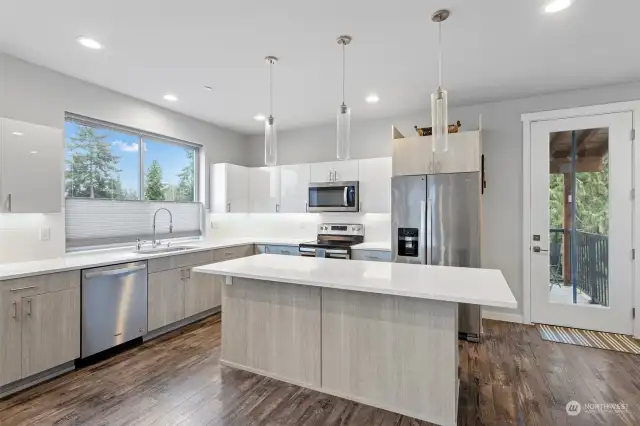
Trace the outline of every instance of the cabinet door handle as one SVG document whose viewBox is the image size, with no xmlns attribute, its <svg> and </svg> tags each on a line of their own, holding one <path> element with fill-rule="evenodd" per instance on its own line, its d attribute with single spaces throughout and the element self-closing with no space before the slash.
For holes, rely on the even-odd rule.
<svg viewBox="0 0 640 426">
<path fill-rule="evenodd" d="M 10 289 L 10 292 L 17 292 L 26 290 L 33 289 L 37 288 L 37 286 L 27 286 L 29 287 L 25 287 Z"/>
<path fill-rule="evenodd" d="M 333 173 L 333 182 L 337 182 L 337 171 L 334 170 Z"/>
<path fill-rule="evenodd" d="M 27 316 L 31 316 L 32 311 L 31 306 L 31 299 L 27 299 Z"/>
<path fill-rule="evenodd" d="M 13 310 L 12 318 L 17 319 L 17 303 L 15 300 L 12 304 Z"/>
<path fill-rule="evenodd" d="M 282 250 L 281 253 L 289 255 L 292 253 L 288 250 Z"/>
<path fill-rule="evenodd" d="M 231 212 L 231 204 L 230 201 L 227 205 L 227 212 Z"/>
<path fill-rule="evenodd" d="M 8 212 L 11 212 L 12 210 L 12 195 L 10 192 L 7 197 L 7 208 Z"/>
<path fill-rule="evenodd" d="M 332 181 L 332 171 L 330 170 L 328 174 L 328 181 Z"/>
<path fill-rule="evenodd" d="M 308 212 L 308 202 L 305 202 L 305 212 Z"/>
<path fill-rule="evenodd" d="M 276 212 L 279 212 L 279 204 L 276 204 Z"/>
<path fill-rule="evenodd" d="M 441 163 L 439 160 L 436 164 L 436 172 L 438 172 L 439 173 L 441 169 Z"/>
</svg>

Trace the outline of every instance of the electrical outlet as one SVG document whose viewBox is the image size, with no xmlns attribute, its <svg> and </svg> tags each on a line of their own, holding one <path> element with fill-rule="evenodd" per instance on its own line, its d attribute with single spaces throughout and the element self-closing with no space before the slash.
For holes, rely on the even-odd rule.
<svg viewBox="0 0 640 426">
<path fill-rule="evenodd" d="M 40 228 L 40 235 L 39 237 L 40 241 L 46 241 L 50 240 L 50 228 L 48 227 L 42 227 L 44 228 Z"/>
</svg>

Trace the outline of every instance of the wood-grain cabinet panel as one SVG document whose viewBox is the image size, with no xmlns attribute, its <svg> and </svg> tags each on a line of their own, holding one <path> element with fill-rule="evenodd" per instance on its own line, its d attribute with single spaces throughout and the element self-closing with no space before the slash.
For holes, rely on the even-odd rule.
<svg viewBox="0 0 640 426">
<path fill-rule="evenodd" d="M 263 371 L 303 384 L 316 387 L 321 385 L 320 345 L 321 289 L 312 287 L 290 284 L 233 278 L 233 285 L 223 285 L 224 306 L 222 360 Z"/>
</svg>

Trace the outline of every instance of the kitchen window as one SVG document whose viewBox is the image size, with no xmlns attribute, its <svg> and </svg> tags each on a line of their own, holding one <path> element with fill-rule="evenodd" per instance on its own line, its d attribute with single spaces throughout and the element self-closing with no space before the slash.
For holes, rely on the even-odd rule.
<svg viewBox="0 0 640 426">
<path fill-rule="evenodd" d="M 68 114 L 65 123 L 65 155 L 66 237 L 68 250 L 111 244 L 133 243 L 136 239 L 151 239 L 153 213 L 160 207 L 168 208 L 174 215 L 174 233 L 168 234 L 168 214 L 158 214 L 158 237 L 167 238 L 201 236 L 203 206 L 198 201 L 198 160 L 201 146 L 178 140 L 84 117 Z"/>
</svg>

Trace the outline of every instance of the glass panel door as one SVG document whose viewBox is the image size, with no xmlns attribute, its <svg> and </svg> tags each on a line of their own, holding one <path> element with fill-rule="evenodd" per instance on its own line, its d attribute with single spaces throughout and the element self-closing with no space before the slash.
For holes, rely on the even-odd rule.
<svg viewBox="0 0 640 426">
<path fill-rule="evenodd" d="M 537 122 L 532 123 L 531 168 L 531 310 L 533 322 L 587 329 L 631 334 L 632 330 L 632 233 L 632 202 L 631 198 L 632 178 L 631 112 L 587 117 Z"/>
</svg>

